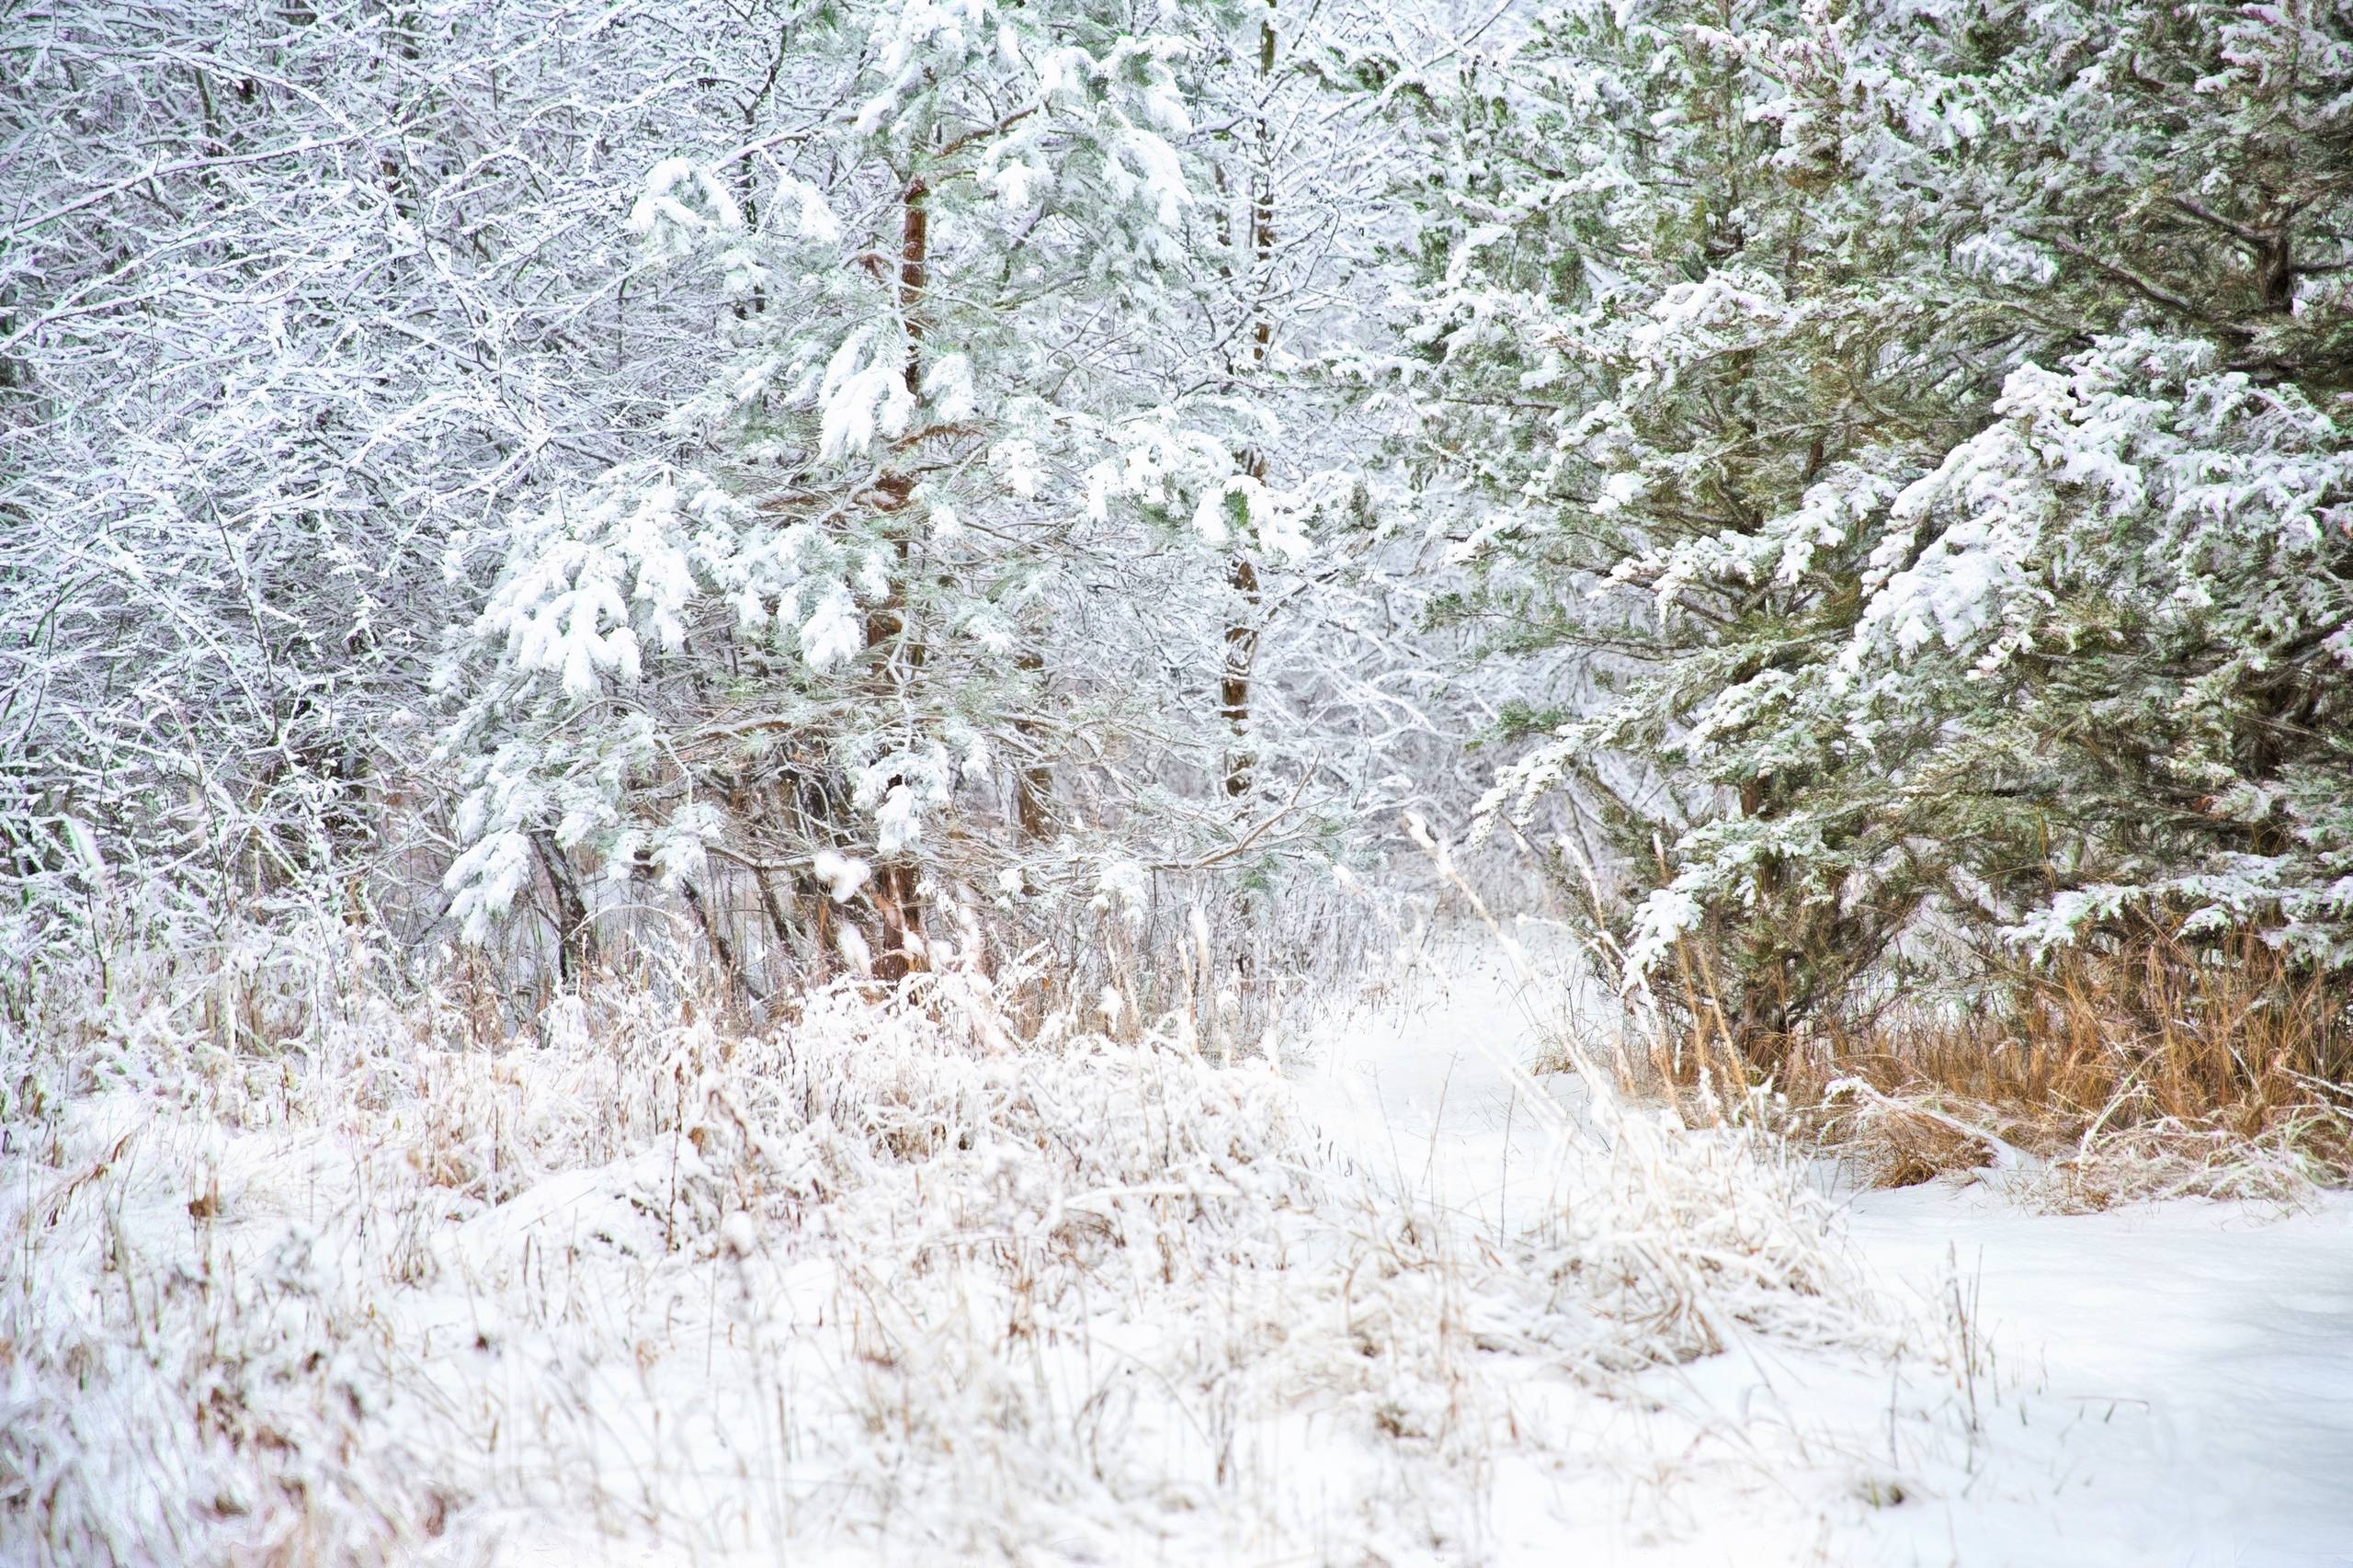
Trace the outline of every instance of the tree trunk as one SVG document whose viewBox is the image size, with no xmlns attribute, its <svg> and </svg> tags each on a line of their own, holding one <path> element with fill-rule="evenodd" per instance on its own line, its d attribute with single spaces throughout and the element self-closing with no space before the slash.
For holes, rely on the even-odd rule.
<svg viewBox="0 0 2353 1568">
<path fill-rule="evenodd" d="M 879 916 L 882 947 L 874 955 L 875 977 L 892 984 L 924 966 L 926 948 L 917 870 L 909 856 L 879 857 L 870 893 Z M 910 396 L 920 392 L 921 311 L 928 281 L 928 187 L 920 176 L 911 178 L 903 194 L 902 253 L 899 275 L 899 302 L 908 346 L 904 374 Z M 876 651 L 905 631 L 902 594 L 896 592 L 867 619 L 867 644 Z M 908 475 L 886 475 L 877 485 L 893 511 L 904 509 L 912 495 L 915 482 Z M 912 553 L 904 521 L 897 530 L 896 551 L 903 564 Z M 909 662 L 921 660 L 915 652 Z"/>
<path fill-rule="evenodd" d="M 1230 733 L 1222 783 L 1229 798 L 1245 796 L 1251 786 L 1256 758 L 1248 740 L 1254 665 L 1259 640 L 1260 585 L 1255 564 L 1245 548 L 1237 548 L 1229 563 L 1228 580 L 1241 607 L 1224 629 L 1220 711 Z M 1264 96 L 1270 89 L 1277 48 L 1274 0 L 1268 0 L 1260 28 L 1258 70 L 1261 102 L 1255 120 L 1256 166 L 1251 172 L 1251 270 L 1248 286 L 1257 291 L 1251 331 L 1251 368 L 1262 370 L 1271 344 L 1272 322 L 1266 301 L 1271 280 L 1268 275 L 1275 238 L 1273 153 Z M 1264 454 L 1252 452 L 1243 456 L 1244 472 L 1263 482 L 1267 467 Z"/>
<path fill-rule="evenodd" d="M 875 977 L 891 984 L 925 967 L 926 948 L 923 928 L 923 911 L 917 887 L 917 870 L 906 857 L 892 857 L 877 865 L 870 893 L 881 918 L 882 949 L 873 956 Z"/>
<path fill-rule="evenodd" d="M 1054 835 L 1051 767 L 1038 759 L 1033 750 L 1032 758 L 1019 768 L 1017 783 L 1016 816 L 1022 838 L 1029 843 L 1044 842 Z M 1039 680 L 1038 699 L 1043 700 L 1043 655 L 1034 646 L 1022 652 L 1017 658 L 1017 667 Z M 1042 737 L 1042 728 L 1029 719 L 1016 721 L 1016 731 L 1035 747 Z"/>
<path fill-rule="evenodd" d="M 756 889 L 778 950 L 790 965 L 796 947 L 796 931 L 765 869 L 755 868 L 753 873 Z M 773 966 L 767 966 L 767 983 L 771 991 L 778 989 L 779 984 Z"/>
<path fill-rule="evenodd" d="M 595 957 L 595 935 L 593 923 L 577 879 L 566 855 L 548 829 L 532 829 L 528 835 L 552 892 L 556 904 L 559 931 L 560 976 L 564 983 L 577 987 Z"/>
<path fill-rule="evenodd" d="M 1240 797 L 1249 792 L 1256 758 L 1248 738 L 1253 666 L 1258 640 L 1256 613 L 1260 601 L 1258 578 L 1248 556 L 1237 553 L 1231 562 L 1228 582 L 1241 598 L 1244 608 L 1224 630 L 1224 660 L 1221 687 L 1221 710 L 1230 734 L 1223 783 L 1228 797 Z"/>
<path fill-rule="evenodd" d="M 699 926 L 718 959 L 722 971 L 733 984 L 740 986 L 750 1000 L 758 1000 L 740 965 L 733 947 L 710 912 L 699 892 L 692 882 L 681 882 L 681 888 L 685 898 Z"/>
</svg>

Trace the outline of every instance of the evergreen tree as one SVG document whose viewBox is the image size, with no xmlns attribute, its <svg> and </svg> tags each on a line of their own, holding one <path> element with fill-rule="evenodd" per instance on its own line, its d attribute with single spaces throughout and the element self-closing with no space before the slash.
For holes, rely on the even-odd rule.
<svg viewBox="0 0 2353 1568">
<path fill-rule="evenodd" d="M 845 6 L 807 20 L 777 95 L 786 127 L 716 158 L 669 158 L 653 168 L 631 221 L 655 261 L 722 271 L 731 300 L 715 324 L 711 381 L 674 420 L 675 458 L 636 461 L 513 524 L 496 584 L 443 678 L 465 704 L 449 743 L 472 781 L 460 827 L 471 846 L 449 874 L 460 915 L 480 935 L 538 867 L 559 878 L 574 852 L 608 879 L 651 877 L 688 892 L 712 855 L 756 878 L 779 942 L 805 949 L 844 939 L 819 895 L 802 922 L 767 878 L 801 876 L 804 892 L 844 901 L 861 887 L 879 916 L 878 971 L 896 975 L 926 953 L 924 904 L 954 886 L 965 899 L 1028 887 L 1022 860 L 1064 824 L 1055 764 L 1080 755 L 1122 768 L 1119 750 L 1219 752 L 1214 712 L 1168 710 L 1165 617 L 1200 602 L 1223 551 L 1304 551 L 1305 504 L 1268 487 L 1246 453 L 1256 412 L 1200 369 L 1204 290 L 1219 262 L 1190 101 L 1205 55 L 1184 35 L 1233 23 L 1212 6 L 1147 26 L 1121 6 Z M 1093 854 L 1094 894 L 1133 891 L 1118 857 Z"/>
<path fill-rule="evenodd" d="M 2247 923 L 2325 962 L 2349 956 L 2344 674 L 2353 653 L 2353 545 L 2347 510 L 2348 48 L 2345 17 L 2332 6 L 1685 4 L 1555 6 L 1520 44 L 1464 70 L 1439 107 L 1445 147 L 1427 199 L 1435 241 L 1415 335 L 1427 345 L 1426 423 L 1447 451 L 1472 453 L 1492 497 L 1485 588 L 1461 613 L 1508 618 L 1518 640 L 1576 642 L 1616 675 L 1610 700 L 1548 722 L 1488 801 L 1499 813 L 1573 785 L 1611 820 L 1634 892 L 1629 951 L 1641 971 L 1692 938 L 1721 958 L 1734 1032 L 1763 1043 L 1832 1003 L 1866 1001 L 1892 950 L 1953 952 L 1996 932 L 2042 945 L 2136 911 L 2196 933 Z"/>
</svg>

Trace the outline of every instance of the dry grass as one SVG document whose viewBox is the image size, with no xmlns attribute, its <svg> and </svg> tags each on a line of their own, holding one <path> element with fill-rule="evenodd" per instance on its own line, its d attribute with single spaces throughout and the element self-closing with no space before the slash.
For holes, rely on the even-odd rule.
<svg viewBox="0 0 2353 1568">
<path fill-rule="evenodd" d="M 1535 1221 L 1491 1232 L 1371 1177 L 1306 1119 L 1269 1061 L 1223 1062 L 1200 1018 L 1173 1007 L 1131 1042 L 1064 1015 L 1025 1039 L 1002 1003 L 1037 989 L 1016 967 L 934 970 L 890 989 L 843 980 L 756 1024 L 687 968 L 551 1006 L 528 1034 L 485 1038 L 469 976 L 413 994 L 385 989 L 386 960 L 349 931 L 256 937 L 208 970 L 198 954 L 117 949 L 107 983 L 59 972 L 0 1026 L 0 1354 L 13 1414 L 0 1427 L 0 1562 L 472 1562 L 668 1553 L 684 1561 L 1477 1562 L 1502 1559 L 1493 1479 L 1506 1464 L 1564 1464 L 1584 1433 L 1612 1445 L 1580 1457 L 1648 1499 L 1670 1474 L 1745 1476 L 1753 1433 L 1659 1410 L 1649 1374 L 1734 1348 L 1831 1358 L 1870 1385 L 1902 1369 L 1906 1449 L 1931 1473 L 1958 1474 L 1974 1440 L 1969 1362 L 1874 1294 L 1787 1148 L 1756 1127 L 1688 1129 L 1646 1111 L 1621 1117 L 1606 1144 L 1554 1142 Z M 1899 1421 L 1873 1394 L 1803 1450 L 1814 1496 L 1842 1498 Z"/>
<path fill-rule="evenodd" d="M 1634 978 L 1627 951 L 1609 933 L 1614 902 L 1595 867 L 1578 858 L 1594 970 L 1626 980 L 1623 1023 L 1606 1039 L 1560 1038 L 1537 1069 L 1612 1078 L 1623 1094 L 1672 1104 L 1688 1125 L 1756 1120 L 1795 1134 L 1849 1165 L 1867 1186 L 1893 1188 L 1995 1167 L 2035 1199 L 2075 1210 L 2182 1195 L 2290 1201 L 2315 1188 L 2353 1185 L 2353 975 L 2293 961 L 2249 929 L 2194 942 L 2154 919 L 2038 963 L 1981 953 L 1983 980 L 1970 995 L 1927 1000 L 1851 986 L 1844 1006 L 1824 1012 L 1751 990 L 1743 1003 L 1705 943 L 1677 940 L 1671 967 Z M 1809 1021 L 1780 1030 L 1756 1021 L 1794 1012 Z"/>
<path fill-rule="evenodd" d="M 2070 1209 L 2185 1195 L 2289 1201 L 2317 1187 L 2353 1185 L 2353 974 L 2293 960 L 2247 928 L 2192 941 L 2156 915 L 2083 946 L 2034 963 L 1981 951 L 1974 990 L 1928 1000 L 1853 983 L 1854 962 L 1814 951 L 1798 968 L 1848 974 L 1842 1006 L 1822 1010 L 1793 995 L 1735 992 L 1705 943 L 1676 941 L 1672 969 L 1632 979 L 1623 994 L 1628 1017 L 1607 1051 L 1564 1040 L 1550 1067 L 1611 1068 L 1621 1088 L 1675 1104 L 1687 1121 L 1756 1119 L 1812 1139 L 1876 1187 L 1902 1187 L 1989 1167 L 2005 1170 L 2038 1199 Z M 1591 957 L 1599 972 L 1631 977 L 1628 952 L 1608 932 L 1615 902 L 1592 864 L 1573 857 L 1592 930 Z M 1795 1015 L 1806 1022 L 1779 1030 L 1758 1021 Z"/>
<path fill-rule="evenodd" d="M 2003 1163 L 2006 1151 L 2039 1170 L 2052 1199 L 2075 1208 L 2172 1195 L 2276 1198 L 2353 1178 L 2353 999 L 2344 980 L 2293 964 L 2250 934 L 2199 948 L 2163 932 L 2144 930 L 2126 940 L 2006 972 L 1974 1005 L 1890 1009 L 1860 1025 L 1829 1025 L 1751 1052 L 1775 1063 L 1774 1086 L 1825 1143 L 1851 1158 L 1873 1186 L 1903 1186 Z"/>
</svg>

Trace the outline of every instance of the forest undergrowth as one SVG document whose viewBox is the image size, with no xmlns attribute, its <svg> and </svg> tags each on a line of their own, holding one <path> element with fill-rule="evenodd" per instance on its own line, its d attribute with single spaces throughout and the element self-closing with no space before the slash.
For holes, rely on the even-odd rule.
<svg viewBox="0 0 2353 1568">
<path fill-rule="evenodd" d="M 1832 1030 L 1788 1050 L 1783 1075 L 1801 1124 L 1878 1186 L 1904 1186 L 1958 1171 L 2025 1165 L 2037 1199 L 2070 1210 L 2181 1197 L 2292 1202 L 2313 1190 L 2353 1183 L 2353 1036 L 2343 1002 L 2329 987 L 2257 950 L 2202 960 L 2177 943 L 2154 937 L 2138 951 L 2073 956 L 2046 971 L 2016 974 L 2005 994 L 1984 1010 L 1924 1009 L 1855 1033 Z"/>
<path fill-rule="evenodd" d="M 1297 1109 L 1279 1064 L 1260 1055 L 1221 1066 L 1168 1019 L 1138 1040 L 1111 1040 L 1063 1015 L 1019 1039 L 998 998 L 1020 977 L 961 971 L 824 989 L 757 1028 L 677 970 L 559 1002 L 513 1040 L 481 1039 L 482 1010 L 448 985 L 411 990 L 350 930 L 320 929 L 192 971 L 185 955 L 132 954 L 39 990 L 6 1031 L 1 1533 L 11 1560 L 48 1562 L 496 1561 L 508 1547 L 825 1560 L 919 1546 L 977 1561 L 1123 1561 L 1147 1540 L 1168 1560 L 1482 1561 L 1494 1546 L 1498 1471 L 1597 1473 L 1666 1496 L 1724 1467 L 1756 1474 L 1756 1437 L 1683 1426 L 1596 1454 L 1579 1447 L 1657 1405 L 1642 1375 L 1735 1347 L 1908 1369 L 1904 1402 L 1870 1418 L 1923 1466 L 1967 1463 L 1979 1377 L 1964 1331 L 1874 1295 L 1788 1147 L 1756 1128 L 1699 1126 L 1606 1096 L 1559 1124 L 1534 1221 L 1488 1233 L 1380 1182 Z M 1811 1460 L 1829 1494 L 1855 1506 L 1892 1463 L 1835 1444 Z"/>
<path fill-rule="evenodd" d="M 1772 1126 L 1837 1161 L 1867 1187 L 1994 1176 L 2020 1199 L 2069 1211 L 2184 1197 L 2293 1203 L 2318 1190 L 2353 1185 L 2353 1017 L 2328 977 L 2293 967 L 2252 940 L 2218 958 L 2158 934 L 2128 949 L 2071 953 L 2052 965 L 2004 965 L 2000 983 L 1969 1004 L 1946 998 L 1894 1003 L 1779 1037 L 1733 1042 L 1704 1002 L 1676 1029 L 1643 1006 L 1629 1015 L 1643 1045 L 1630 1081 L 1636 1088 Z"/>
<path fill-rule="evenodd" d="M 1566 1031 L 1540 1063 L 1556 1071 L 1606 1072 L 1622 1094 L 1674 1103 L 1692 1121 L 1755 1123 L 1831 1159 L 1865 1187 L 1995 1177 L 2020 1200 L 2069 1211 L 2184 1197 L 2293 1203 L 2319 1190 L 2353 1185 L 2353 1017 L 2339 975 L 2298 963 L 2248 930 L 2200 943 L 2154 920 L 2117 939 L 2029 961 L 1996 951 L 1978 954 L 1969 971 L 1987 978 L 1968 988 L 1883 983 L 1802 1027 L 1778 1033 L 1734 1028 L 1711 952 L 1680 941 L 1656 978 L 1639 975 L 1606 924 L 1606 894 L 1589 872 L 1579 893 L 1590 902 L 1582 957 L 1595 973 L 1620 979 L 1622 1007 Z"/>
</svg>

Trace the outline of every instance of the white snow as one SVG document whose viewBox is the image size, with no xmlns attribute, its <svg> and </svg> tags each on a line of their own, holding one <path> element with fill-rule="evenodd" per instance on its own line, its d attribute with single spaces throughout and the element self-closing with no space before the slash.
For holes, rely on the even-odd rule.
<svg viewBox="0 0 2353 1568">
<path fill-rule="evenodd" d="M 2336 1568 L 2353 1560 L 2353 1197 L 2334 1194 L 2291 1214 L 2259 1206 L 2182 1200 L 2089 1215 L 2033 1214 L 1995 1191 L 1929 1187 L 1859 1195 L 1850 1205 L 1850 1234 L 1888 1279 L 1934 1287 L 1957 1265 L 1979 1326 L 2006 1367 L 2065 1421 L 2050 1437 L 2046 1494 L 2014 1510 L 2026 1516 L 2006 1522 L 1992 1509 L 1954 1509 L 1950 1527 L 1964 1562 L 1996 1561 L 2004 1525 L 2014 1524 L 2019 1561 Z"/>
<path fill-rule="evenodd" d="M 1807 1502 L 1797 1473 L 1781 1495 L 1706 1496 L 1752 1479 L 1716 1468 L 1679 1504 L 1664 1467 L 1659 1495 L 1621 1499 L 1625 1534 L 1593 1543 L 1602 1562 L 1941 1563 L 2198 1568 L 2341 1568 L 2353 1562 L 2353 1194 L 2325 1195 L 2299 1210 L 2188 1199 L 2088 1214 L 2043 1214 L 1995 1187 L 1937 1185 L 1841 1195 L 1843 1234 L 1878 1290 L 1965 1340 L 1965 1356 L 1981 1367 L 1982 1429 L 1953 1452 L 1922 1452 L 1887 1429 L 1914 1369 L 1896 1358 L 1874 1371 L 1790 1357 L 1720 1356 L 1645 1378 L 1661 1408 L 1618 1418 L 1618 1441 L 1656 1451 L 1665 1429 L 1763 1460 L 1776 1441 L 1793 1443 L 1809 1468 L 1867 1439 L 1876 1403 L 1884 1473 L 1904 1488 L 1903 1503 L 1865 1512 Z M 1492 963 L 1474 963 L 1467 984 L 1459 955 L 1433 994 L 1335 1039 L 1302 1092 L 1342 1146 L 1398 1187 L 1424 1193 L 1473 1231 L 1527 1222 L 1553 1138 L 1518 1074 L 1563 1010 Z M 1573 1109 L 1583 1099 L 1574 1080 L 1547 1077 L 1543 1089 Z M 1567 1487 L 1549 1499 L 1550 1512 L 1571 1512 L 1580 1499 Z M 1738 1511 L 1720 1534 L 1711 1506 Z"/>
<path fill-rule="evenodd" d="M 821 849 L 813 856 L 812 875 L 824 886 L 835 903 L 847 903 L 870 878 L 870 866 L 864 859 L 830 849 Z"/>
<path fill-rule="evenodd" d="M 942 974 L 928 1010 L 881 1010 L 839 991 L 772 1039 L 729 1040 L 663 1006 L 552 1015 L 541 1044 L 495 1052 L 428 1051 L 364 1006 L 295 1078 L 223 1061 L 83 1096 L 39 1142 L 19 1129 L 0 1183 L 10 1272 L 0 1283 L 0 1466 L 43 1503 L 0 1512 L 0 1559 L 159 1561 L 287 1551 L 517 1563 L 954 1562 L 1407 1564 L 2326 1564 L 2353 1539 L 2353 1204 L 2336 1199 L 2288 1217 L 2205 1204 L 2052 1218 L 1987 1188 L 1828 1196 L 1811 1168 L 1751 1133 L 1683 1127 L 1523 1065 L 1564 1010 L 1457 945 L 1273 1067 L 1207 1063 L 1172 1039 L 1021 1049 L 990 1028 L 990 982 Z"/>
</svg>

